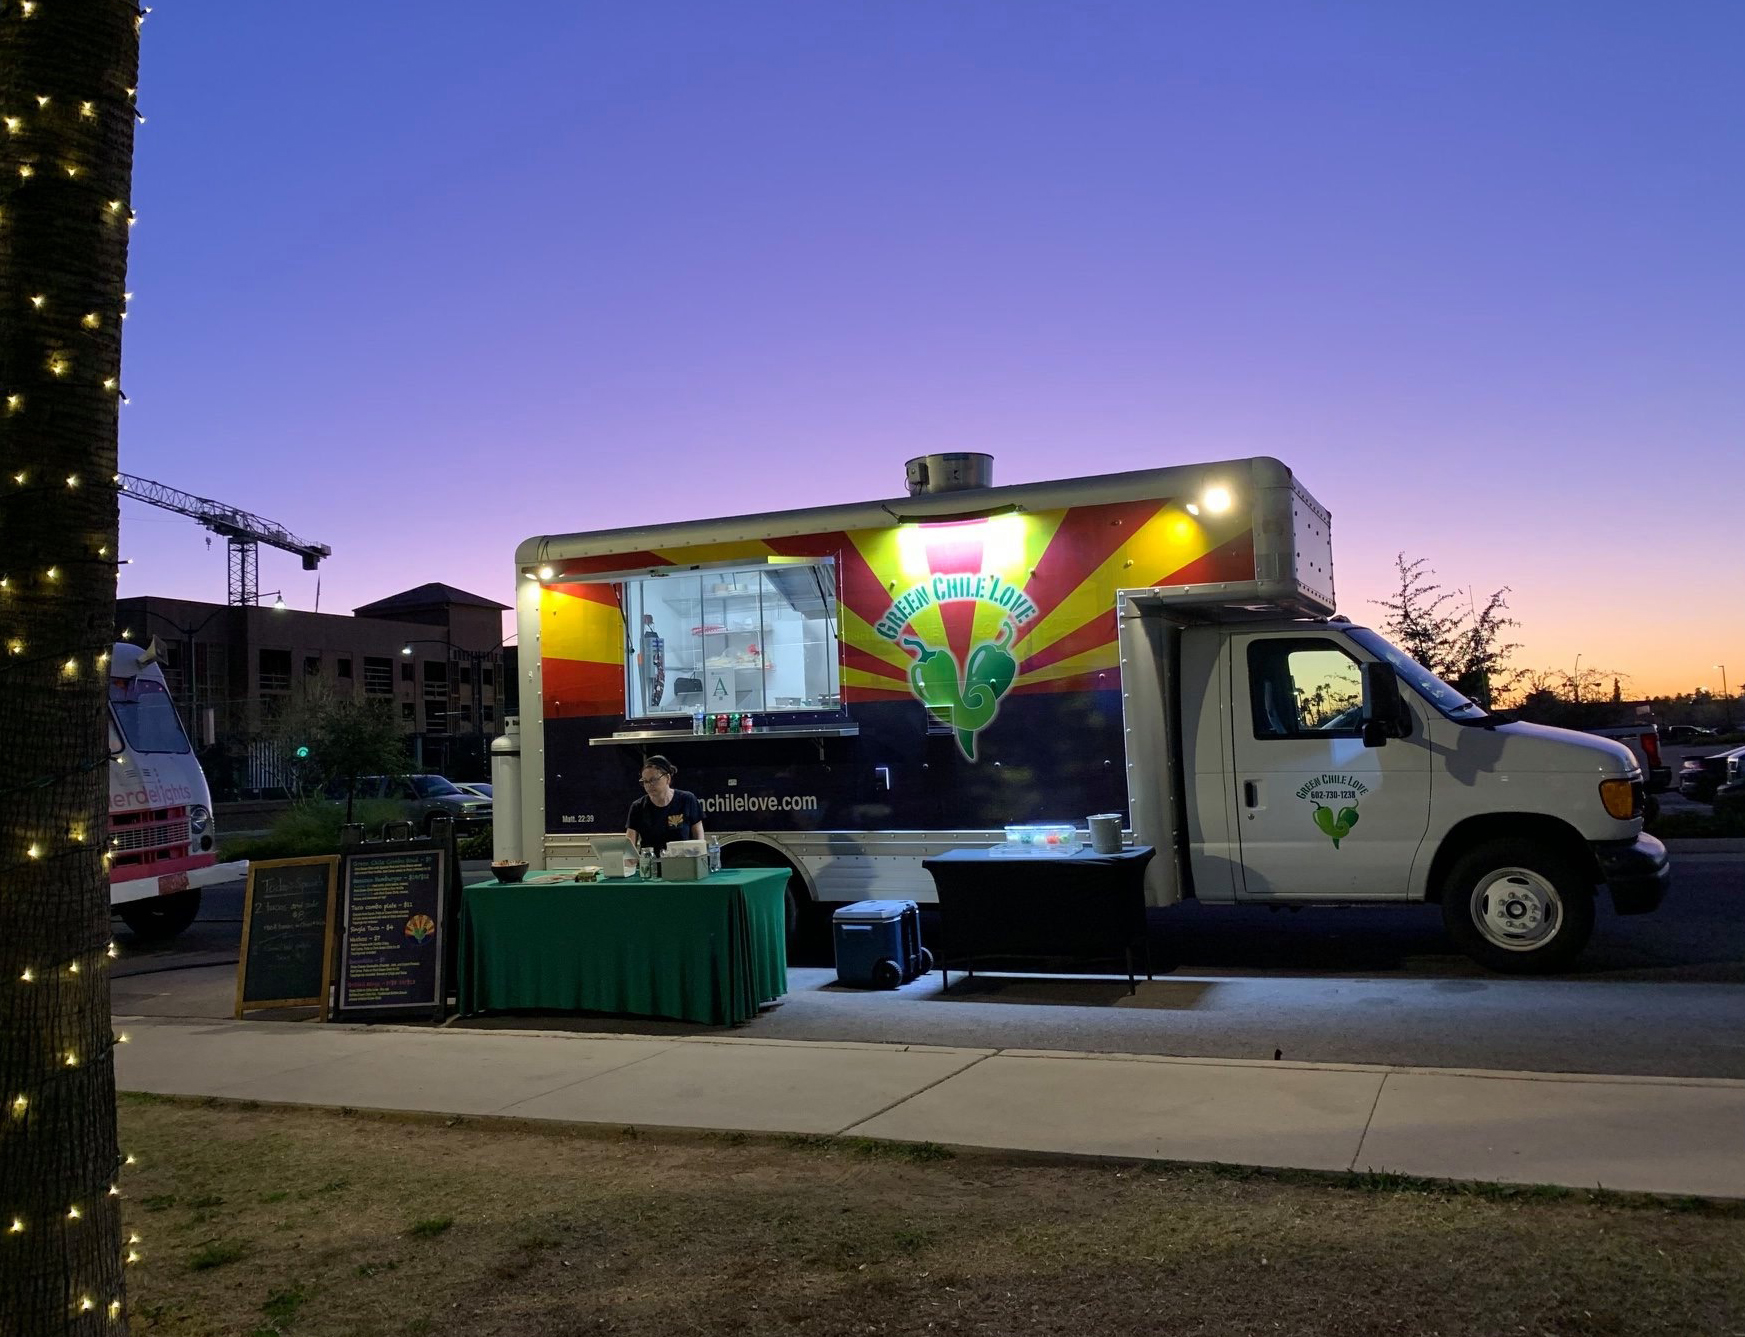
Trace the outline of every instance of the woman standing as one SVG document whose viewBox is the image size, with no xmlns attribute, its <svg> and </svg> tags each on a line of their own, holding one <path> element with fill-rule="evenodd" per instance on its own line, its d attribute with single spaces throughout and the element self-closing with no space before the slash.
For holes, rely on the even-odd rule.
<svg viewBox="0 0 1745 1337">
<path fill-rule="evenodd" d="M 650 848 L 658 856 L 670 841 L 705 838 L 700 803 L 692 792 L 673 789 L 672 781 L 676 774 L 676 766 L 664 756 L 655 755 L 645 759 L 639 779 L 645 793 L 630 805 L 626 834 L 639 849 Z"/>
</svg>

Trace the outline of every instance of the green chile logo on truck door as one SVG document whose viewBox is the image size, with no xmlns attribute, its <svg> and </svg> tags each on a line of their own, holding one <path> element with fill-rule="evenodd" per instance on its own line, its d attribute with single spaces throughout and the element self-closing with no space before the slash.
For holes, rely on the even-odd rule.
<svg viewBox="0 0 1745 1337">
<path fill-rule="evenodd" d="M 1329 837 L 1336 850 L 1359 822 L 1358 801 L 1368 793 L 1368 786 L 1354 776 L 1328 773 L 1317 776 L 1296 790 L 1297 797 L 1314 805 L 1312 819 L 1316 827 Z"/>
</svg>

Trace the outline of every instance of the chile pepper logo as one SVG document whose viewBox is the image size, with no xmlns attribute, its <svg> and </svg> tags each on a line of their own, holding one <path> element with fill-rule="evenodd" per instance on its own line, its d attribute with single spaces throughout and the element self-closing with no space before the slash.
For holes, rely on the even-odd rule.
<svg viewBox="0 0 1745 1337">
<path fill-rule="evenodd" d="M 1330 839 L 1335 850 L 1339 849 L 1343 840 L 1348 837 L 1359 821 L 1358 803 L 1369 793 L 1369 785 L 1353 774 L 1324 774 L 1311 779 L 1296 791 L 1297 797 L 1313 805 L 1312 820 L 1317 828 Z"/>
<path fill-rule="evenodd" d="M 915 651 L 917 657 L 908 668 L 911 689 L 927 710 L 953 729 L 961 752 L 972 761 L 977 757 L 977 734 L 997 717 L 1000 701 L 1017 677 L 1018 662 L 1009 649 L 1017 637 L 1014 625 L 1008 620 L 995 640 L 976 644 L 961 675 L 956 655 L 948 648 L 932 647 L 913 637 L 903 637 L 900 644 Z"/>
<path fill-rule="evenodd" d="M 1356 806 L 1348 806 L 1341 808 L 1337 814 L 1327 807 L 1318 805 L 1314 810 L 1313 819 L 1318 828 L 1331 839 L 1335 849 L 1339 849 L 1341 840 L 1348 835 L 1360 818 Z"/>
</svg>

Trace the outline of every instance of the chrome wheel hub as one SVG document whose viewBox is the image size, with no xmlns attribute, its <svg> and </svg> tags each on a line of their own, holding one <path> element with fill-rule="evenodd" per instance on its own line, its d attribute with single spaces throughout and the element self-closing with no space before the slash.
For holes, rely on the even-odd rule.
<svg viewBox="0 0 1745 1337">
<path fill-rule="evenodd" d="M 1554 937 L 1561 924 L 1561 901 L 1555 887 L 1539 873 L 1523 868 L 1497 869 L 1480 880 L 1472 895 L 1471 918 L 1485 939 L 1492 944 L 1510 951 L 1526 951 L 1540 947 Z"/>
</svg>

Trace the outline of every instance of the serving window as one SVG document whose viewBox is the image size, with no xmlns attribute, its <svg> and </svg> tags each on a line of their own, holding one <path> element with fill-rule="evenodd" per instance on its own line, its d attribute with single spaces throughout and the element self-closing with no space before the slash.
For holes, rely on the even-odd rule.
<svg viewBox="0 0 1745 1337">
<path fill-rule="evenodd" d="M 841 711 L 841 679 L 835 562 L 824 560 L 643 576 L 624 581 L 619 589 L 626 630 L 626 715 L 632 719 L 688 719 L 694 711 L 777 715 Z"/>
</svg>

